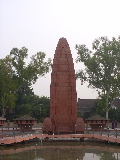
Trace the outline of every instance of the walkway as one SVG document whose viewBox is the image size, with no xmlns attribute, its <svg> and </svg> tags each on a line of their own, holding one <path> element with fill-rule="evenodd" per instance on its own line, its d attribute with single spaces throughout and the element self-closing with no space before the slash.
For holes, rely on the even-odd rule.
<svg viewBox="0 0 120 160">
<path fill-rule="evenodd" d="M 113 136 L 115 135 L 111 136 L 107 135 L 91 134 L 77 134 L 57 135 L 40 134 L 28 134 L 26 135 L 17 136 L 11 137 L 5 137 L 2 139 L 1 137 L 0 141 L 0 145 L 4 145 L 17 143 L 22 142 L 29 141 L 29 140 L 38 138 L 42 140 L 49 140 L 47 139 L 56 140 L 66 140 L 66 139 L 68 140 L 73 139 L 73 140 L 77 138 L 81 139 L 85 138 L 89 138 L 94 139 L 92 138 L 96 139 L 101 140 L 108 142 L 111 142 L 120 144 L 120 136 Z"/>
</svg>

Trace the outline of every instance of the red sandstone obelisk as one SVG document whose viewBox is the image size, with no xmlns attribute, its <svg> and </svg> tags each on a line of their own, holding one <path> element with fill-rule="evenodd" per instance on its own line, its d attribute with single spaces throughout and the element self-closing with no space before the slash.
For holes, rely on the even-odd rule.
<svg viewBox="0 0 120 160">
<path fill-rule="evenodd" d="M 66 39 L 67 38 L 60 38 L 56 48 L 54 57 L 53 61 L 51 77 L 50 94 L 50 118 L 46 118 L 44 121 L 43 126 L 43 130 L 46 134 L 47 131 L 51 133 L 74 133 L 77 131 L 83 131 L 84 129 L 84 123 L 82 119 L 81 118 L 77 118 L 77 103 L 76 84 L 75 73 L 72 55 L 70 49 L 69 45 Z"/>
</svg>

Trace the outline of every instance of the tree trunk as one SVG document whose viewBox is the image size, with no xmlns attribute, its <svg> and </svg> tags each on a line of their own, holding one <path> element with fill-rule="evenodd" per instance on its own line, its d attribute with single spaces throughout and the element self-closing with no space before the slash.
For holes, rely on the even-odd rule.
<svg viewBox="0 0 120 160">
<path fill-rule="evenodd" d="M 108 120 L 108 109 L 106 112 L 106 117 Z"/>
<path fill-rule="evenodd" d="M 108 100 L 110 92 L 110 90 L 108 90 L 106 94 L 106 117 L 108 120 L 108 110 L 109 112 L 108 104 Z M 109 89 L 109 86 L 108 87 Z"/>
<path fill-rule="evenodd" d="M 2 112 L 2 117 L 3 119 L 6 113 L 5 107 L 3 105 Z"/>
</svg>

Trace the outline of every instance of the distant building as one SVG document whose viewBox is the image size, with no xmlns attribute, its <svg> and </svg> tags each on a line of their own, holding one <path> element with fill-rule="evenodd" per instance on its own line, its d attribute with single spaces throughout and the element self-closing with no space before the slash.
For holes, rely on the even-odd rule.
<svg viewBox="0 0 120 160">
<path fill-rule="evenodd" d="M 82 99 L 78 98 L 77 107 L 78 113 L 81 112 L 81 113 L 90 112 L 91 107 L 93 106 L 96 100 L 97 99 Z M 119 107 L 120 105 L 120 99 L 115 99 L 114 103 L 112 104 L 112 108 L 116 108 L 115 109 Z"/>
<path fill-rule="evenodd" d="M 116 109 L 117 108 L 120 106 L 120 99 L 115 99 L 115 100 L 111 107 Z"/>
<path fill-rule="evenodd" d="M 78 98 L 77 106 L 78 112 L 79 114 L 79 112 L 83 113 L 86 112 L 90 112 L 90 108 L 94 105 L 95 99 L 82 99 Z"/>
</svg>

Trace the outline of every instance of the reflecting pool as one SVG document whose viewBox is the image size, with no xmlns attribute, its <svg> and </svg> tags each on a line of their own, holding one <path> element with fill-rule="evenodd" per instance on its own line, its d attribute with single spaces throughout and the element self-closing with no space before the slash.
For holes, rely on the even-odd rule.
<svg viewBox="0 0 120 160">
<path fill-rule="evenodd" d="M 38 141 L 33 143 L 19 144 L 17 144 L 13 146 L 0 146 L 0 160 L 120 160 L 120 146 L 112 144 L 107 144 L 100 142 L 56 142 L 42 142 Z"/>
</svg>

